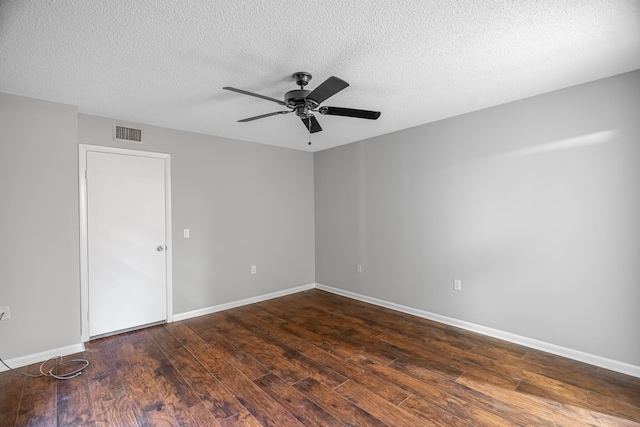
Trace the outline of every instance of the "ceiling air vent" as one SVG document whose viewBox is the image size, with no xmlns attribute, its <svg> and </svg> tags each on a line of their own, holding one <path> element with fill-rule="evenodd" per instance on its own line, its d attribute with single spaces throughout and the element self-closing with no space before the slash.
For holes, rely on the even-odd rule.
<svg viewBox="0 0 640 427">
<path fill-rule="evenodd" d="M 113 141 L 121 141 L 132 142 L 142 144 L 141 133 L 140 129 L 131 128 L 114 124 L 113 127 Z"/>
</svg>

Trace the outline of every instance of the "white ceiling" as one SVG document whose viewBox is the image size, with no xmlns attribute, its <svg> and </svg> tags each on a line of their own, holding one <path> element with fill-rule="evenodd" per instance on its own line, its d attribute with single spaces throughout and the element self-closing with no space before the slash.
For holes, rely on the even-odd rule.
<svg viewBox="0 0 640 427">
<path fill-rule="evenodd" d="M 315 1 L 259 0 L 251 1 L 231 0 L 1 0 L 0 5 L 0 91 L 74 105 L 83 113 L 308 151 L 316 151 L 633 70 L 640 69 L 640 0 L 331 0 Z M 333 74 L 351 85 L 322 104 L 382 111 L 378 121 L 317 115 L 324 130 L 311 136 L 313 144 L 309 147 L 307 130 L 293 114 L 279 115 L 243 124 L 236 120 L 283 109 L 273 102 L 222 90 L 222 86 L 231 86 L 280 99 L 287 90 L 297 89 L 290 75 L 300 70 L 312 73 L 311 90 Z"/>
</svg>

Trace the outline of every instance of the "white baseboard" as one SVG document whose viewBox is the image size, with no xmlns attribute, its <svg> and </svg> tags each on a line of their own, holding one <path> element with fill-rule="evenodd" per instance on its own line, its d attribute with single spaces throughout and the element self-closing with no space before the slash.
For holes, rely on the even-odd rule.
<svg viewBox="0 0 640 427">
<path fill-rule="evenodd" d="M 41 363 L 49 359 L 59 356 L 65 356 L 85 351 L 84 343 L 82 343 L 72 345 L 37 353 L 32 354 L 12 359 L 4 360 L 6 364 L 15 369 L 37 363 Z M 0 372 L 6 371 L 8 370 L 5 365 L 0 364 Z"/>
<path fill-rule="evenodd" d="M 301 286 L 245 299 L 193 311 L 179 314 L 173 316 L 173 321 L 178 321 L 200 316 L 263 301 L 288 295 L 315 288 L 315 283 Z M 18 368 L 45 361 L 56 356 L 65 356 L 76 353 L 81 352 L 85 350 L 84 343 L 73 345 L 11 359 L 4 361 L 13 368 Z M 0 372 L 8 370 L 4 365 L 0 364 Z"/>
<path fill-rule="evenodd" d="M 640 366 L 633 365 L 572 349 L 487 327 L 421 310 L 363 295 L 316 283 L 315 288 L 339 295 L 420 317 L 503 340 L 550 353 L 575 360 L 625 374 L 640 378 Z"/>
<path fill-rule="evenodd" d="M 180 321 L 267 300 L 300 292 L 315 288 L 339 295 L 431 320 L 532 348 L 625 374 L 640 378 L 640 366 L 630 364 L 529 338 L 487 327 L 390 302 L 321 284 L 316 283 L 292 288 L 258 296 L 174 315 L 172 321 Z M 11 359 L 4 361 L 13 368 L 18 368 L 44 361 L 57 356 L 64 356 L 85 351 L 84 343 L 77 344 Z M 8 369 L 0 363 L 0 373 Z"/>
<path fill-rule="evenodd" d="M 315 284 L 309 284 L 271 293 L 218 305 L 192 311 L 173 315 L 173 321 L 179 321 L 201 316 L 246 305 L 280 297 L 304 291 L 315 288 Z"/>
</svg>

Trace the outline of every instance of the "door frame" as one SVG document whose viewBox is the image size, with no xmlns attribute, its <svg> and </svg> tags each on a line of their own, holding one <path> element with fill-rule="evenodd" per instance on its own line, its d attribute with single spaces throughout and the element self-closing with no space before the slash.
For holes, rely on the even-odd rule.
<svg viewBox="0 0 640 427">
<path fill-rule="evenodd" d="M 171 179 L 170 154 L 118 148 L 113 147 L 79 144 L 79 209 L 80 231 L 80 301 L 81 335 L 82 342 L 90 341 L 89 322 L 89 289 L 88 266 L 88 216 L 87 183 L 86 179 L 87 157 L 87 152 L 95 152 L 164 159 L 165 175 L 165 206 L 166 266 L 166 323 L 173 322 L 172 262 L 171 205 Z"/>
</svg>

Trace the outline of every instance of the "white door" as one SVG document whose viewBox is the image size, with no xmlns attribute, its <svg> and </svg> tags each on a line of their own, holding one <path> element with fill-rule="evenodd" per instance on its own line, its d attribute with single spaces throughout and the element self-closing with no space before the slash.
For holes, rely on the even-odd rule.
<svg viewBox="0 0 640 427">
<path fill-rule="evenodd" d="M 89 335 L 93 337 L 167 320 L 167 278 L 165 222 L 165 159 L 158 158 L 88 151 L 86 159 L 87 181 L 87 243 Z"/>
</svg>

